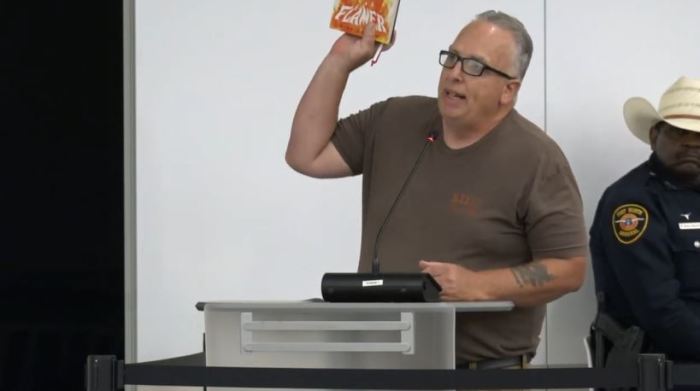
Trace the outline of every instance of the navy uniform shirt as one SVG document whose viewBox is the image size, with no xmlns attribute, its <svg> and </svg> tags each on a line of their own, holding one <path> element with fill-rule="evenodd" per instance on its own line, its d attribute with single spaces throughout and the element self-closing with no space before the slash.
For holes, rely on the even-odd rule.
<svg viewBox="0 0 700 391">
<path fill-rule="evenodd" d="M 641 164 L 608 188 L 600 200 L 590 235 L 596 290 L 604 295 L 604 311 L 626 326 L 638 325 L 645 331 L 656 351 L 665 353 L 675 359 L 700 360 L 700 189 L 684 188 L 675 184 L 653 154 L 648 162 Z"/>
</svg>

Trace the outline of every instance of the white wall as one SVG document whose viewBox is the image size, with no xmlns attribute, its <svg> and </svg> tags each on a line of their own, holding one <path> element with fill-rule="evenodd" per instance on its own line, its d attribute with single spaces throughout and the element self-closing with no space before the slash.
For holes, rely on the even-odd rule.
<svg viewBox="0 0 700 391">
<path fill-rule="evenodd" d="M 327 271 L 354 271 L 357 262 L 360 227 L 360 178 L 320 181 L 306 178 L 287 168 L 283 158 L 291 120 L 297 102 L 317 66 L 339 33 L 328 28 L 331 0 L 135 0 L 135 114 L 136 229 L 137 361 L 144 361 L 200 351 L 204 317 L 194 309 L 195 302 L 208 300 L 299 299 L 320 296 L 320 276 Z M 439 70 L 437 51 L 448 46 L 460 28 L 477 13 L 487 9 L 501 9 L 521 19 L 534 37 L 535 54 L 516 108 L 557 139 L 571 163 L 582 191 L 589 224 L 602 188 L 647 157 L 647 148 L 626 132 L 620 110 L 627 96 L 642 95 L 656 101 L 664 89 L 681 74 L 698 77 L 700 61 L 694 41 L 700 31 L 694 17 L 700 10 L 700 1 L 511 0 L 507 1 L 403 0 L 397 22 L 397 44 L 373 67 L 366 66 L 353 73 L 340 108 L 343 116 L 389 96 L 415 94 L 435 95 Z M 583 363 L 581 340 L 594 313 L 591 274 L 583 290 L 549 305 L 545 342 L 538 353 L 538 362 Z"/>
</svg>

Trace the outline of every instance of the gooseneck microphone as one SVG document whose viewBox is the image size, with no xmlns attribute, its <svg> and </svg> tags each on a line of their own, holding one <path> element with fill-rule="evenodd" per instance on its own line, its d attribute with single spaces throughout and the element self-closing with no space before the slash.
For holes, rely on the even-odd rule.
<svg viewBox="0 0 700 391">
<path fill-rule="evenodd" d="M 372 263 L 371 268 L 372 273 L 376 274 L 380 272 L 380 264 L 378 256 L 378 252 L 379 244 L 384 228 L 392 215 L 395 208 L 402 196 L 416 170 L 419 166 L 421 161 L 428 146 L 437 140 L 438 134 L 436 131 L 431 131 L 426 138 L 422 149 L 401 187 L 387 213 L 379 229 L 374 242 Z"/>
<path fill-rule="evenodd" d="M 380 273 L 379 246 L 383 231 L 395 208 L 405 191 L 420 163 L 428 146 L 435 142 L 439 135 L 437 131 L 429 131 L 422 149 L 395 198 L 378 230 L 374 243 L 371 273 L 327 273 L 323 276 L 321 286 L 324 300 L 330 302 L 430 302 L 439 301 L 440 285 L 427 273 Z"/>
</svg>

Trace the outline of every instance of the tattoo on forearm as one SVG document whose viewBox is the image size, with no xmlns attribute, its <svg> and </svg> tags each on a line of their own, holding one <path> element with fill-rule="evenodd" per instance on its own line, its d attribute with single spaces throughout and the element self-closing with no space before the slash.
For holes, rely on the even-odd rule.
<svg viewBox="0 0 700 391">
<path fill-rule="evenodd" d="M 529 285 L 535 287 L 543 285 L 547 282 L 552 280 L 553 276 L 548 271 L 545 265 L 539 264 L 528 264 L 515 267 L 511 269 L 516 281 L 520 287 L 524 287 L 525 285 Z"/>
</svg>

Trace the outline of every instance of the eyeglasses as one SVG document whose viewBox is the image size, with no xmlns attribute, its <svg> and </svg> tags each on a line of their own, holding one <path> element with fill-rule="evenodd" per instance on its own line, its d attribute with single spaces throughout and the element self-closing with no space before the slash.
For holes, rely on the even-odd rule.
<svg viewBox="0 0 700 391">
<path fill-rule="evenodd" d="M 461 61 L 461 68 L 464 73 L 473 76 L 481 76 L 486 69 L 496 74 L 509 80 L 513 80 L 518 79 L 473 58 L 464 58 L 455 53 L 443 49 L 439 54 L 439 64 L 448 69 L 454 68 L 457 63 Z"/>
</svg>

